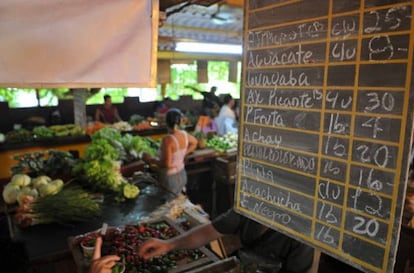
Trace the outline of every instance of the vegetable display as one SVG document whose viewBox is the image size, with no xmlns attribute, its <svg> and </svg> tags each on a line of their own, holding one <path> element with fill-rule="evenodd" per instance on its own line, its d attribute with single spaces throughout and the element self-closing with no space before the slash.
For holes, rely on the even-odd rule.
<svg viewBox="0 0 414 273">
<path fill-rule="evenodd" d="M 180 233 L 173 227 L 164 222 L 157 223 L 153 223 L 133 225 L 127 225 L 121 230 L 112 230 L 105 235 L 102 252 L 104 256 L 112 254 L 119 255 L 125 262 L 126 268 L 125 272 L 130 272 L 157 273 L 168 272 L 168 270 L 177 267 L 178 264 L 183 263 L 188 263 L 199 259 L 205 257 L 205 255 L 200 249 L 190 250 L 176 250 L 164 255 L 145 261 L 137 255 L 137 250 L 144 241 L 150 238 L 168 239 L 176 236 Z"/>
<path fill-rule="evenodd" d="M 79 161 L 74 170 L 74 174 L 81 178 L 81 182 L 96 191 L 116 194 L 116 200 L 121 201 L 136 198 L 139 194 L 139 188 L 129 183 L 122 175 L 120 171 L 121 166 L 121 162 L 126 162 L 138 158 L 140 153 L 150 149 L 148 144 L 139 137 L 134 137 L 128 134 L 122 136 L 118 130 L 110 127 L 105 127 L 95 133 L 91 136 L 92 141 L 87 147 L 85 151 L 85 157 Z"/>
<path fill-rule="evenodd" d="M 31 131 L 27 129 L 23 128 L 13 130 L 6 133 L 5 138 L 8 143 L 21 143 L 30 142 L 37 139 L 48 139 L 56 137 L 74 136 L 85 135 L 85 130 L 81 126 L 73 124 L 66 124 L 64 125 L 53 125 L 48 127 L 46 126 L 38 126 L 34 127 Z"/>
<path fill-rule="evenodd" d="M 118 130 L 110 127 L 105 127 L 91 135 L 92 141 L 88 146 L 86 152 L 86 158 L 91 160 L 106 157 L 115 160 L 120 160 L 123 162 L 127 162 L 138 159 L 145 152 L 155 156 L 157 150 L 152 145 L 149 139 L 138 136 L 134 136 L 127 134 L 122 135 Z M 88 154 L 94 154 L 91 156 Z"/>
<path fill-rule="evenodd" d="M 17 164 L 11 167 L 12 174 L 24 173 L 32 176 L 36 176 L 43 175 L 54 176 L 58 174 L 69 175 L 76 163 L 76 161 L 72 154 L 68 152 L 56 150 L 47 150 L 49 151 L 18 154 L 12 158 L 17 161 Z"/>
<path fill-rule="evenodd" d="M 85 130 L 79 125 L 73 124 L 66 124 L 64 125 L 53 125 L 48 127 L 48 129 L 52 130 L 54 132 L 54 136 L 60 137 L 67 136 L 74 136 L 83 135 L 85 134 Z"/>
<path fill-rule="evenodd" d="M 96 139 L 86 147 L 85 152 L 85 158 L 87 161 L 96 160 L 103 158 L 111 160 L 118 160 L 120 156 L 119 152 L 114 146 L 110 144 L 108 140 L 104 139 Z"/>
<path fill-rule="evenodd" d="M 89 221 L 93 218 L 99 216 L 101 213 L 101 208 L 98 200 L 85 191 L 79 188 L 74 187 L 70 188 L 66 188 L 54 195 L 45 196 L 36 199 L 29 197 L 25 197 L 17 210 L 16 217 L 17 224 L 23 227 L 39 224 L 51 223 L 68 224 L 74 222 L 78 222 Z"/>
<path fill-rule="evenodd" d="M 219 152 L 224 152 L 231 149 L 237 148 L 238 142 L 238 135 L 234 133 L 229 133 L 225 135 L 220 137 L 218 136 L 214 136 L 211 138 L 207 140 L 206 146 L 209 147 L 213 148 Z"/>
<path fill-rule="evenodd" d="M 151 118 L 146 118 L 142 116 L 137 114 L 134 114 L 130 117 L 129 122 L 132 126 L 132 129 L 138 131 L 151 129 L 154 127 L 152 126 L 151 125 Z"/>
<path fill-rule="evenodd" d="M 10 131 L 6 133 L 6 142 L 11 143 L 21 143 L 28 142 L 32 141 L 33 137 L 32 133 L 28 130 L 23 128 L 19 129 L 18 129 Z"/>
<path fill-rule="evenodd" d="M 56 194 L 62 190 L 64 183 L 61 179 L 57 179 L 53 180 L 50 177 L 43 175 L 32 179 L 32 178 L 25 174 L 14 174 L 9 183 L 6 184 L 3 190 L 2 195 L 3 199 L 5 203 L 11 205 L 16 203 L 22 204 L 23 200 L 27 197 L 31 197 L 31 199 L 36 200 L 37 198 Z"/>
<path fill-rule="evenodd" d="M 123 121 L 118 121 L 120 122 L 116 122 L 110 126 L 120 131 L 130 131 L 132 130 L 132 126 L 127 122 Z"/>
<path fill-rule="evenodd" d="M 36 139 L 37 138 L 50 138 L 55 136 L 55 131 L 45 126 L 36 126 L 38 127 L 34 127 L 32 131 Z"/>
<path fill-rule="evenodd" d="M 143 121 L 147 120 L 146 119 L 145 117 L 138 114 L 134 114 L 130 116 L 129 123 L 132 125 L 136 125 L 142 122 Z"/>
<path fill-rule="evenodd" d="M 80 242 L 81 247 L 82 245 L 86 247 L 94 247 L 96 243 L 96 239 L 100 236 L 100 234 L 96 232 L 95 232 L 87 234 L 85 237 L 84 236 Z"/>
<path fill-rule="evenodd" d="M 92 123 L 88 123 L 87 127 L 86 128 L 86 133 L 89 135 L 91 135 L 96 132 L 103 128 L 107 127 L 108 125 L 102 122 L 96 121 Z"/>
<path fill-rule="evenodd" d="M 153 128 L 153 127 L 149 121 L 145 120 L 143 121 L 142 121 L 132 126 L 132 129 L 136 131 L 148 130 Z"/>
<path fill-rule="evenodd" d="M 127 183 L 120 173 L 120 163 L 116 161 L 108 159 L 102 159 L 100 160 L 95 160 L 87 161 L 81 164 L 81 175 L 85 176 L 83 177 L 82 181 L 92 187 L 93 190 L 105 192 L 120 192 L 122 187 L 124 183 Z"/>
</svg>

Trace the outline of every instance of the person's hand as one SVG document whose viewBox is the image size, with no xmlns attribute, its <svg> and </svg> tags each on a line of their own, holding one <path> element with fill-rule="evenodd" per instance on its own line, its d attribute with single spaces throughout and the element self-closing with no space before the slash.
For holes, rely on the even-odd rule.
<svg viewBox="0 0 414 273">
<path fill-rule="evenodd" d="M 151 258 L 165 254 L 171 250 L 172 250 L 172 245 L 167 241 L 162 240 L 154 238 L 151 238 L 143 243 L 139 249 L 138 254 L 141 257 L 146 260 Z"/>
<path fill-rule="evenodd" d="M 120 260 L 120 257 L 115 255 L 110 255 L 102 257 L 101 258 L 102 237 L 97 237 L 95 247 L 91 262 L 90 269 L 89 273 L 112 273 L 112 268 L 116 263 L 116 262 Z"/>
</svg>

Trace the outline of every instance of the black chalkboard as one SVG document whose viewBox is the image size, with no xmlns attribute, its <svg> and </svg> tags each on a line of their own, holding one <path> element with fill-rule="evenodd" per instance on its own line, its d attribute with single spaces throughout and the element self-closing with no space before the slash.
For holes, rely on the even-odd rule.
<svg viewBox="0 0 414 273">
<path fill-rule="evenodd" d="M 334 0 L 332 9 L 334 14 L 336 13 L 340 13 L 344 12 L 353 11 L 359 10 L 361 3 L 360 5 L 360 0 L 349 0 L 345 1 L 339 0 Z"/>
<path fill-rule="evenodd" d="M 412 26 L 412 1 L 405 0 L 262 0 L 246 0 L 240 130 L 235 206 L 236 211 L 261 223 L 313 246 L 365 272 L 392 273 L 398 241 L 412 133 L 413 48 L 414 42 Z"/>
</svg>

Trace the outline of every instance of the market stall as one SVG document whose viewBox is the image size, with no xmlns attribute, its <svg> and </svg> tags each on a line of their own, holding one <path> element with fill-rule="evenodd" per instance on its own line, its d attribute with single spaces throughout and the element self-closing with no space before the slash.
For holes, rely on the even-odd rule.
<svg viewBox="0 0 414 273">
<path fill-rule="evenodd" d="M 82 152 L 75 156 L 66 150 L 46 149 L 39 148 L 23 155 L 9 154 L 15 159 L 9 170 L 13 175 L 4 182 L 3 198 L 6 203 L 4 207 L 9 225 L 10 237 L 14 240 L 23 242 L 26 246 L 31 264 L 41 267 L 63 259 L 70 260 L 69 254 L 73 253 L 74 246 L 67 243 L 67 238 L 81 235 L 97 229 L 105 222 L 111 226 L 118 227 L 158 219 L 166 214 L 166 207 L 173 196 L 158 186 L 156 180 L 157 172 L 143 162 L 138 155 L 141 151 L 151 149 L 147 142 L 141 136 L 118 131 L 113 128 L 103 128 L 92 135 L 85 137 L 87 141 Z M 219 202 L 230 203 L 229 196 L 225 199 L 215 200 L 213 173 L 217 157 L 226 157 L 232 147 L 224 144 L 216 139 L 210 147 L 199 148 L 187 157 L 185 163 L 189 178 L 188 189 L 188 204 L 200 204 L 201 210 L 186 217 L 194 225 L 200 223 L 210 215 L 215 215 Z M 67 193 L 72 186 L 79 186 L 90 192 L 91 196 L 98 197 L 97 201 L 102 210 L 99 216 L 80 221 L 71 221 L 58 223 L 36 218 L 40 214 L 31 207 L 27 208 L 23 200 L 28 196 L 34 199 L 36 204 L 43 200 L 54 198 L 58 204 L 62 199 L 62 192 Z M 57 211 L 42 211 L 42 215 L 50 213 L 62 219 Z M 64 185 L 59 185 L 59 190 L 51 186 L 59 179 Z M 72 215 L 64 207 L 65 215 Z"/>
<path fill-rule="evenodd" d="M 77 135 L 71 135 L 59 136 L 51 135 L 47 137 L 38 137 L 35 133 L 25 130 L 25 136 L 23 136 L 22 130 L 15 130 L 10 132 L 21 132 L 19 138 L 13 141 L 11 137 L 6 139 L 4 143 L 0 143 L 0 159 L 3 163 L 0 167 L 0 180 L 7 180 L 12 174 L 10 171 L 12 166 L 14 166 L 17 162 L 15 159 L 16 155 L 24 154 L 48 150 L 52 149 L 70 152 L 74 154 L 77 157 L 84 157 L 84 152 L 87 146 L 91 141 L 90 134 L 86 134 L 82 128 L 83 131 Z M 122 132 L 125 134 L 127 133 L 134 136 L 138 136 L 147 137 L 158 141 L 167 132 L 165 127 L 153 127 L 153 128 L 140 131 L 132 131 Z"/>
<path fill-rule="evenodd" d="M 12 239 L 23 242 L 27 249 L 30 262 L 37 265 L 37 267 L 46 266 L 54 261 L 68 257 L 68 254 L 74 255 L 75 261 L 79 267 L 83 266 L 85 261 L 78 257 L 82 257 L 79 242 L 69 239 L 95 231 L 102 227 L 102 223 L 106 223 L 111 227 L 117 227 L 121 228 L 127 225 L 136 225 L 143 222 L 153 222 L 162 219 L 182 232 L 182 228 L 177 228 L 178 225 L 183 224 L 186 228 L 193 227 L 206 221 L 208 221 L 207 214 L 200 209 L 200 207 L 196 207 L 183 196 L 172 199 L 171 195 L 148 180 L 138 179 L 137 184 L 141 189 L 141 193 L 137 199 L 122 203 L 116 202 L 110 197 L 102 197 L 102 212 L 99 216 L 84 222 L 77 222 L 61 224 L 57 223 L 43 224 L 34 225 L 27 227 L 22 227 L 17 223 L 15 218 L 16 212 L 15 207 L 8 205 L 4 206 L 6 211 L 10 228 L 10 235 Z M 199 266 L 212 261 L 217 260 L 216 256 L 206 250 L 202 250 L 205 256 L 204 262 L 194 264 Z"/>
</svg>

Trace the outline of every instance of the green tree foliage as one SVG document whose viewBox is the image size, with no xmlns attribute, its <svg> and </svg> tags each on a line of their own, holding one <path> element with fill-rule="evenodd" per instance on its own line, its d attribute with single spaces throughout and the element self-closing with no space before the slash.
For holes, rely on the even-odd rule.
<svg viewBox="0 0 414 273">
<path fill-rule="evenodd" d="M 228 81 L 229 71 L 229 66 L 228 62 L 210 61 L 208 63 L 208 71 L 209 79 L 211 79 L 214 81 Z"/>
<path fill-rule="evenodd" d="M 0 100 L 7 101 L 9 105 L 9 107 L 13 108 L 17 107 L 21 107 L 21 102 L 27 100 L 27 95 L 32 95 L 32 97 L 36 97 L 40 100 L 44 100 L 41 106 L 48 106 L 53 105 L 53 101 L 58 98 L 62 98 L 69 89 L 37 89 L 15 88 L 0 88 Z M 38 105 L 40 102 L 35 103 Z M 37 91 L 37 96 L 36 94 Z"/>
<path fill-rule="evenodd" d="M 194 85 L 197 81 L 197 67 L 195 63 L 190 65 L 184 64 L 175 65 L 171 66 L 171 83 L 167 87 L 166 96 L 176 101 L 180 96 L 192 94 L 192 91 L 183 86 L 190 85 Z"/>
<path fill-rule="evenodd" d="M 11 88 L 0 88 L 0 101 L 7 101 L 10 108 L 22 107 L 21 105 L 22 101 L 27 103 L 27 95 L 33 95 L 30 97 L 36 97 L 42 101 L 41 106 L 51 106 L 56 105 L 59 99 L 68 99 L 72 98 L 73 94 L 67 88 L 55 89 L 37 89 Z M 93 95 L 88 99 L 87 104 L 99 104 L 103 103 L 103 96 L 107 94 L 111 95 L 113 103 L 122 103 L 124 99 L 128 92 L 128 88 L 106 88 L 97 93 Z M 39 105 L 39 102 L 33 104 L 32 106 Z"/>
<path fill-rule="evenodd" d="M 197 67 L 196 62 L 189 64 L 180 64 L 171 66 L 171 83 L 167 85 L 165 97 L 167 96 L 176 101 L 181 96 L 188 95 L 193 96 L 193 99 L 203 99 L 202 95 L 184 86 L 189 85 L 195 87 L 201 90 L 209 90 L 211 86 L 218 86 L 218 94 L 231 94 L 234 98 L 239 98 L 240 88 L 240 83 L 232 83 L 228 82 L 229 70 L 229 66 L 228 62 L 222 61 L 208 61 L 208 73 L 209 83 L 198 83 L 197 78 Z M 36 98 L 36 89 L 8 88 L 0 88 L 0 101 L 7 101 L 10 108 L 21 107 L 21 101 L 25 102 L 29 94 Z M 42 106 L 49 106 L 56 105 L 58 99 L 66 98 L 70 99 L 73 95 L 66 87 L 61 89 L 37 89 L 38 93 L 37 98 L 42 101 Z M 99 92 L 89 97 L 86 104 L 103 104 L 103 95 L 107 94 L 111 95 L 113 103 L 122 103 L 125 97 L 128 93 L 128 88 L 102 88 Z M 157 87 L 157 100 L 162 100 L 161 87 Z"/>
<path fill-rule="evenodd" d="M 229 63 L 224 61 L 208 61 L 208 73 L 209 83 L 201 84 L 197 82 L 197 65 L 194 63 L 189 65 L 185 64 L 175 65 L 171 67 L 171 84 L 167 84 L 166 96 L 167 96 L 173 99 L 177 99 L 181 96 L 186 95 L 192 95 L 194 99 L 203 99 L 202 95 L 184 86 L 189 85 L 195 87 L 201 90 L 209 90 L 211 86 L 218 86 L 218 94 L 225 94 L 230 93 L 234 98 L 239 98 L 240 88 L 240 83 L 232 83 L 228 82 L 229 72 Z M 161 93 L 159 98 L 161 100 Z"/>
<path fill-rule="evenodd" d="M 0 91 L 0 101 L 6 101 L 9 103 L 9 107 L 16 107 L 16 93 L 11 90 L 9 90 L 13 88 L 1 88 Z"/>
<path fill-rule="evenodd" d="M 86 103 L 89 104 L 102 104 L 104 101 L 103 97 L 107 94 L 110 95 L 113 103 L 123 103 L 124 99 L 128 92 L 128 88 L 102 88 L 98 93 L 93 95 L 89 97 Z"/>
<path fill-rule="evenodd" d="M 68 89 L 66 88 L 62 88 L 60 89 L 39 89 L 38 91 L 39 97 L 37 98 L 42 99 L 46 99 L 46 103 L 45 101 L 42 106 L 49 106 L 53 105 L 54 100 L 59 99 L 64 97 L 64 94 L 68 92 Z"/>
</svg>

